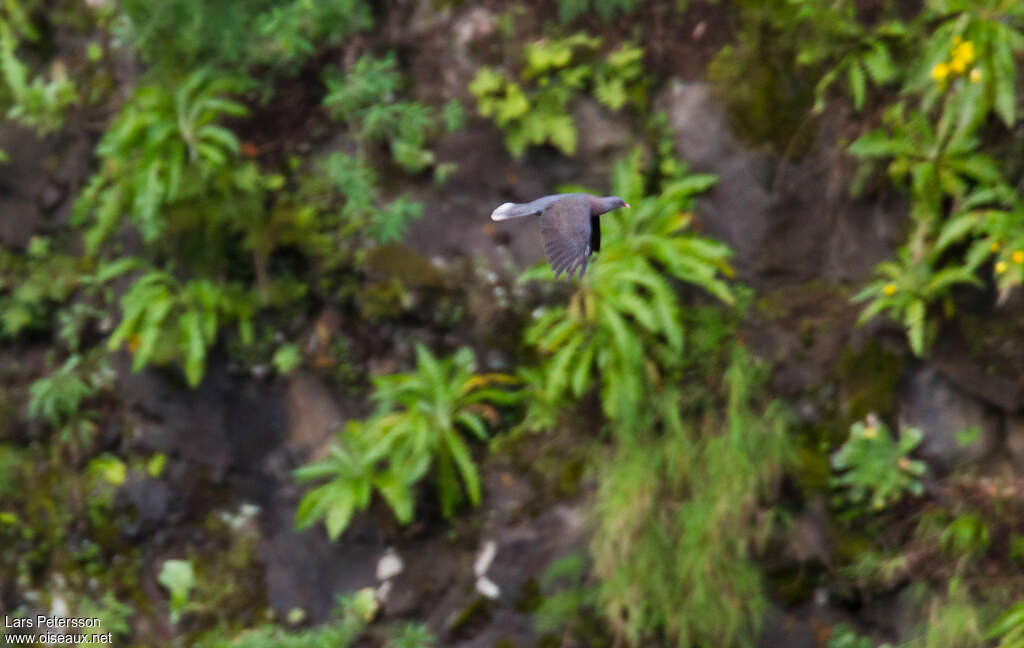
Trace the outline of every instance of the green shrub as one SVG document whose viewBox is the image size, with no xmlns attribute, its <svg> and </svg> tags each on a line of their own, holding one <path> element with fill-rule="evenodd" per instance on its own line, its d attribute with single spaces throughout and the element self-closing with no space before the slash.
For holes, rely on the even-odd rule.
<svg viewBox="0 0 1024 648">
<path fill-rule="evenodd" d="M 186 69 L 206 64 L 244 69 L 253 64 L 267 65 L 273 70 L 293 70 L 308 58 L 319 46 L 339 44 L 344 37 L 373 25 L 369 4 L 361 0 L 244 0 L 225 3 L 196 0 L 170 0 L 154 3 L 143 0 L 125 0 L 119 4 L 120 17 L 115 23 L 115 31 L 120 41 L 138 50 L 144 60 L 161 68 Z"/>
<path fill-rule="evenodd" d="M 539 633 L 553 633 L 561 630 L 564 636 L 578 636 L 586 630 L 586 621 L 582 613 L 596 608 L 599 601 L 597 591 L 588 580 L 583 556 L 577 553 L 572 553 L 553 562 L 545 571 L 541 578 L 542 588 L 553 591 L 544 596 L 534 613 L 534 622 Z"/>
<path fill-rule="evenodd" d="M 790 453 L 783 415 L 778 405 L 760 406 L 754 392 L 763 379 L 744 351 L 736 346 L 725 378 L 723 411 L 705 409 L 689 419 L 662 415 L 659 434 L 653 426 L 616 446 L 600 466 L 601 479 L 595 498 L 596 527 L 591 546 L 602 606 L 614 627 L 636 645 L 645 645 L 664 632 L 680 647 L 695 645 L 735 646 L 751 644 L 768 604 L 761 588 L 761 574 L 750 556 L 766 518 L 757 515 L 759 499 L 770 491 Z M 681 389 L 699 388 L 695 381 L 682 384 Z M 658 407 L 648 399 L 648 408 Z"/>
<path fill-rule="evenodd" d="M 464 347 L 449 358 L 438 360 L 423 345 L 416 345 L 417 369 L 415 373 L 377 377 L 374 381 L 373 399 L 377 402 L 377 412 L 366 421 L 350 421 L 326 458 L 298 469 L 295 474 L 299 482 L 327 481 L 307 492 L 300 503 L 296 515 L 296 525 L 302 529 L 323 518 L 332 540 L 342 533 L 356 510 L 367 508 L 373 490 L 382 494 L 401 523 L 412 521 L 415 497 L 414 486 L 435 465 L 441 510 L 446 517 L 453 514 L 464 490 L 473 505 L 479 504 L 481 493 L 479 473 L 463 434 L 469 432 L 481 440 L 487 439 L 485 419 L 496 424 L 499 414 L 491 403 L 511 403 L 517 396 L 489 385 L 510 383 L 512 378 L 499 374 L 473 374 L 473 353 Z"/>
<path fill-rule="evenodd" d="M 559 0 L 559 15 L 562 22 L 569 22 L 581 15 L 594 12 L 604 20 L 609 20 L 617 14 L 630 12 L 644 0 Z M 680 0 L 680 4 L 685 4 L 685 0 Z"/>
<path fill-rule="evenodd" d="M 13 120 L 42 134 L 51 133 L 61 128 L 65 111 L 78 101 L 78 94 L 63 65 L 54 65 L 51 70 L 51 79 L 47 81 L 40 77 L 29 80 L 29 68 L 16 57 L 18 43 L 14 30 L 9 22 L 0 18 L 0 69 L 14 104 L 7 110 L 7 118 Z"/>
<path fill-rule="evenodd" d="M 436 638 L 424 624 L 418 623 L 405 623 L 391 636 L 384 648 L 432 648 L 437 645 Z"/>
<path fill-rule="evenodd" d="M 150 270 L 136 280 L 121 298 L 122 319 L 108 340 L 108 348 L 114 350 L 126 342 L 133 356 L 133 370 L 137 371 L 149 363 L 164 364 L 174 361 L 183 367 L 189 386 L 197 386 L 204 375 L 207 349 L 215 344 L 221 323 L 233 321 L 238 324 L 240 338 L 247 343 L 252 339 L 251 321 L 254 309 L 251 296 L 238 284 L 220 284 L 207 280 L 180 281 L 170 274 L 159 270 Z"/>
<path fill-rule="evenodd" d="M 224 637 L 222 632 L 207 633 L 197 644 L 197 648 L 345 648 L 353 643 L 363 632 L 368 622 L 372 620 L 378 608 L 373 588 L 367 588 L 338 598 L 338 603 L 329 622 L 317 627 L 295 631 L 290 631 L 275 625 L 267 624 L 244 631 L 233 637 Z"/>
<path fill-rule="evenodd" d="M 226 117 L 244 115 L 248 111 L 239 103 L 227 98 L 228 94 L 241 90 L 246 84 L 238 79 L 214 76 L 209 70 L 201 69 L 193 72 L 173 90 L 156 83 L 138 88 L 97 146 L 96 152 L 103 160 L 103 164 L 76 201 L 74 208 L 76 223 L 89 224 L 85 237 L 88 251 L 95 252 L 121 223 L 122 215 L 126 213 L 148 244 L 165 235 L 167 220 L 166 207 L 176 201 L 219 192 L 255 191 L 259 185 L 256 168 L 238 164 L 239 141 L 232 132 L 218 123 Z"/>
<path fill-rule="evenodd" d="M 82 359 L 77 355 L 71 357 L 57 370 L 45 377 L 34 381 L 29 388 L 29 397 L 28 414 L 30 418 L 45 421 L 55 426 L 60 426 L 78 415 L 81 402 L 91 397 L 95 392 L 95 388 L 83 381 L 76 373 Z"/>
<path fill-rule="evenodd" d="M 642 64 L 643 49 L 626 43 L 601 59 L 597 54 L 602 42 L 600 38 L 578 33 L 562 39 L 533 41 L 525 45 L 523 52 L 522 84 L 511 79 L 504 70 L 484 67 L 478 70 L 468 89 L 477 99 L 479 115 L 491 118 L 504 131 L 507 148 L 516 156 L 522 155 L 528 145 L 551 144 L 568 156 L 576 151 L 577 132 L 568 108 L 570 100 L 580 92 L 589 92 L 610 110 L 619 110 L 630 102 L 642 106 L 646 98 Z"/>
<path fill-rule="evenodd" d="M 908 588 L 906 595 L 910 602 L 918 604 L 920 611 L 919 616 L 920 620 L 910 640 L 902 644 L 908 648 L 982 648 L 991 644 L 986 641 L 984 629 L 987 615 L 984 608 L 972 595 L 967 586 L 957 578 L 951 578 L 945 592 L 933 592 L 922 584 L 915 584 Z"/>
<path fill-rule="evenodd" d="M 344 122 L 359 141 L 388 141 L 393 160 L 406 171 L 418 172 L 435 165 L 435 155 L 425 147 L 429 139 L 443 130 L 452 131 L 462 127 L 461 106 L 456 99 L 451 101 L 441 113 L 418 102 L 396 100 L 401 81 L 394 54 L 381 58 L 364 55 L 342 76 L 331 68 L 324 77 L 329 91 L 323 102 L 329 114 L 336 120 Z"/>
<path fill-rule="evenodd" d="M 1024 52 L 1024 5 L 1006 0 L 927 0 L 921 16 L 925 24 L 934 26 L 914 61 L 915 67 L 907 80 L 906 89 L 921 93 L 926 107 L 940 98 L 950 86 L 960 86 L 970 99 L 963 105 L 961 119 L 971 127 L 979 126 L 990 112 L 994 112 L 1007 127 L 1016 123 L 1017 104 L 1015 56 Z"/>
<path fill-rule="evenodd" d="M 971 558 L 980 556 L 986 552 L 990 545 L 990 535 L 989 526 L 982 517 L 974 513 L 967 513 L 958 516 L 940 533 L 939 540 L 944 550 L 954 556 Z"/>
<path fill-rule="evenodd" d="M 840 500 L 855 506 L 867 503 L 875 510 L 879 510 L 899 500 L 907 493 L 919 496 L 924 491 L 920 479 L 926 472 L 925 463 L 906 457 L 923 439 L 922 433 L 914 427 L 902 430 L 898 441 L 894 441 L 885 425 L 871 414 L 865 422 L 857 422 L 851 428 L 849 438 L 832 457 L 831 465 L 838 474 L 832 480 L 832 485 L 840 491 Z"/>
<path fill-rule="evenodd" d="M 803 66 L 823 66 L 826 70 L 815 86 L 814 112 L 823 112 L 827 92 L 838 80 L 844 80 L 855 110 L 861 110 L 866 100 L 869 81 L 877 86 L 884 86 L 898 80 L 899 72 L 893 52 L 902 50 L 908 36 L 908 28 L 899 20 L 891 20 L 869 27 L 858 19 L 856 3 L 847 1 L 823 3 L 812 0 L 795 0 L 791 3 L 796 7 L 796 13 L 789 27 L 802 30 L 804 37 L 799 40 L 796 63 Z"/>
<path fill-rule="evenodd" d="M 649 407 L 653 395 L 672 388 L 686 351 L 683 305 L 672 279 L 691 284 L 726 302 L 732 302 L 732 291 L 718 274 L 731 272 L 726 262 L 729 252 L 725 245 L 684 232 L 690 222 L 694 196 L 714 184 L 713 176 L 680 174 L 666 179 L 659 195 L 645 198 L 639 152 L 616 165 L 613 191 L 633 206 L 601 217 L 602 249 L 567 305 L 547 309 L 527 330 L 525 340 L 540 350 L 544 358 L 540 389 L 543 403 L 583 397 L 595 384 L 600 385 L 604 415 L 621 427 L 644 425 L 643 411 Z M 540 269 L 526 273 L 524 279 L 554 276 L 545 264 Z"/>
<path fill-rule="evenodd" d="M 871 284 L 858 298 L 871 301 L 863 313 L 863 321 L 886 311 L 906 324 L 912 349 L 918 356 L 926 352 L 934 325 L 926 325 L 928 304 L 943 300 L 947 314 L 953 312 L 952 289 L 959 285 L 982 285 L 978 275 L 986 261 L 1001 252 L 993 267 L 1001 301 L 1022 279 L 1024 232 L 1020 222 L 1020 198 L 1004 179 L 1003 163 L 987 151 L 995 149 L 985 138 L 989 114 L 997 115 L 1007 128 L 1016 122 L 1016 101 L 1014 56 L 1024 51 L 1024 12 L 1018 4 L 991 0 L 979 3 L 936 0 L 925 3 L 918 25 L 923 31 L 924 46 L 916 51 L 904 80 L 904 99 L 884 112 L 886 128 L 866 132 L 851 145 L 850 152 L 864 160 L 887 159 L 889 177 L 910 194 L 912 223 L 909 242 L 900 250 L 898 263 L 886 262 L 877 269 L 885 277 Z"/>
<path fill-rule="evenodd" d="M 990 641 L 999 640 L 998 648 L 1017 648 L 1024 644 L 1024 600 L 1011 605 L 988 630 L 985 638 Z"/>
<path fill-rule="evenodd" d="M 0 338 L 13 338 L 27 331 L 41 331 L 52 327 L 54 311 L 72 294 L 82 281 L 82 264 L 72 256 L 51 250 L 51 243 L 49 239 L 33 236 L 25 254 L 17 254 L 0 249 Z"/>
<path fill-rule="evenodd" d="M 872 641 L 866 637 L 859 636 L 854 630 L 845 624 L 840 623 L 832 627 L 829 636 L 827 648 L 874 648 Z"/>
<path fill-rule="evenodd" d="M 339 212 L 343 224 L 341 232 L 346 237 L 362 236 L 377 244 L 383 245 L 400 240 L 411 222 L 422 216 L 422 204 L 414 202 L 403 195 L 387 204 L 380 198 L 376 173 L 362 161 L 342 153 L 333 153 L 323 163 L 324 178 L 342 198 L 344 202 Z"/>
</svg>

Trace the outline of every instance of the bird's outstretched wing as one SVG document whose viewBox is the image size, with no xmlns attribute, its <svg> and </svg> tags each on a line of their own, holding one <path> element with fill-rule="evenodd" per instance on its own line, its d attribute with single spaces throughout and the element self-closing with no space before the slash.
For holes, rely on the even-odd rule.
<svg viewBox="0 0 1024 648">
<path fill-rule="evenodd" d="M 578 268 L 580 277 L 584 275 L 591 250 L 591 206 L 585 196 L 568 195 L 547 205 L 541 215 L 541 233 L 544 240 L 545 254 L 557 277 L 563 272 L 567 272 L 569 278 L 573 277 Z"/>
<path fill-rule="evenodd" d="M 491 215 L 492 220 L 498 221 L 524 217 L 534 215 L 541 214 L 547 206 L 571 194 L 555 194 L 539 198 L 528 203 L 504 203 L 494 210 Z"/>
</svg>

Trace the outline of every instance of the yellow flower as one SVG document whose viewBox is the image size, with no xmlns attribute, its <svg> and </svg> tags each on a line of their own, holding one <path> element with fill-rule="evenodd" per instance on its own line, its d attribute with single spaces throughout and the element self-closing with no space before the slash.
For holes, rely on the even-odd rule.
<svg viewBox="0 0 1024 648">
<path fill-rule="evenodd" d="M 961 36 L 958 35 L 954 37 L 953 42 L 953 46 L 954 48 L 964 41 L 963 40 Z"/>
<path fill-rule="evenodd" d="M 897 287 L 892 283 L 887 283 L 884 287 L 883 291 L 886 296 L 893 296 L 897 291 Z"/>
<path fill-rule="evenodd" d="M 1017 264 L 1021 264 L 1024 263 L 1024 251 L 1020 250 L 1015 250 L 1011 257 L 1012 261 Z"/>
<path fill-rule="evenodd" d="M 954 57 L 949 64 L 949 68 L 953 73 L 958 74 L 962 74 L 966 70 L 968 63 L 967 61 L 960 57 Z"/>
<path fill-rule="evenodd" d="M 982 78 L 982 74 L 981 70 L 977 68 L 973 68 L 970 73 L 969 77 L 972 83 L 976 83 L 980 82 Z"/>
<path fill-rule="evenodd" d="M 997 242 L 993 242 L 990 247 L 991 251 L 994 253 L 998 253 L 1000 249 L 1001 245 Z"/>
<path fill-rule="evenodd" d="M 931 76 L 936 82 L 941 83 L 945 81 L 949 75 L 949 67 L 945 62 L 939 63 L 934 66 L 931 72 Z"/>
<path fill-rule="evenodd" d="M 956 61 L 962 61 L 965 68 L 976 59 L 973 41 L 964 41 L 954 45 L 952 49 L 952 58 Z"/>
<path fill-rule="evenodd" d="M 995 264 L 995 270 L 996 274 L 1004 274 L 1007 270 L 1007 265 L 1004 261 L 1000 261 Z"/>
</svg>

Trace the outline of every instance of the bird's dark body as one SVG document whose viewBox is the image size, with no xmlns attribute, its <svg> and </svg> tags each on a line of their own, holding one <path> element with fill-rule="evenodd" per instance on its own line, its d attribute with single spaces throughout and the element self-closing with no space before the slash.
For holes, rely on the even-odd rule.
<svg viewBox="0 0 1024 648">
<path fill-rule="evenodd" d="M 571 278 L 579 270 L 580 278 L 584 274 L 591 254 L 600 250 L 601 240 L 599 215 L 621 206 L 628 206 L 622 199 L 614 196 L 601 198 L 581 193 L 549 195 L 528 203 L 504 203 L 492 213 L 492 220 L 504 220 L 536 215 L 540 216 L 545 255 L 557 276 L 564 272 Z"/>
<path fill-rule="evenodd" d="M 591 251 L 591 241 L 593 229 L 590 197 L 584 194 L 575 194 L 566 196 L 548 205 L 541 213 L 541 231 L 544 241 L 545 254 L 557 276 L 564 271 L 571 277 L 580 266 L 584 273 Z"/>
</svg>

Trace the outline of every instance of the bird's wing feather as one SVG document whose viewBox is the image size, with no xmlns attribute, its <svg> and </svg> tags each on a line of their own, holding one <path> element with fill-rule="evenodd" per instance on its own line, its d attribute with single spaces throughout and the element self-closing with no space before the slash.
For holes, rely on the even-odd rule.
<svg viewBox="0 0 1024 648">
<path fill-rule="evenodd" d="M 549 203 L 541 214 L 541 231 L 544 241 L 545 253 L 557 277 L 563 272 L 567 272 L 570 279 L 580 269 L 579 277 L 583 276 L 591 250 L 591 228 L 590 205 L 586 197 L 571 195 Z"/>
<path fill-rule="evenodd" d="M 527 203 L 504 203 L 494 210 L 491 215 L 491 220 L 498 221 L 525 217 L 533 215 L 541 214 L 547 206 L 571 194 L 556 194 L 543 197 Z"/>
</svg>

